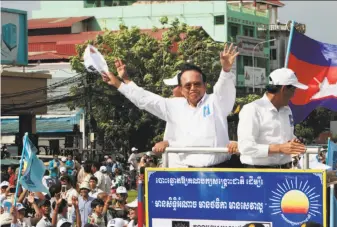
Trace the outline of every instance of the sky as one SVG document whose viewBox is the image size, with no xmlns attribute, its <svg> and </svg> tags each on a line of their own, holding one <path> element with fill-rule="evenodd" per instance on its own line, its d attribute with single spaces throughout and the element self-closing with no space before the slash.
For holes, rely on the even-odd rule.
<svg viewBox="0 0 337 227">
<path fill-rule="evenodd" d="M 294 20 L 300 23 L 306 24 L 306 35 L 312 38 L 326 43 L 337 44 L 337 31 L 336 29 L 337 15 L 336 11 L 337 7 L 337 1 L 281 1 L 286 5 L 279 9 L 279 21 L 285 23 L 290 20 Z M 39 1 L 1 1 L 2 7 L 20 9 L 28 11 L 28 16 L 31 17 L 31 11 L 40 9 Z"/>
</svg>

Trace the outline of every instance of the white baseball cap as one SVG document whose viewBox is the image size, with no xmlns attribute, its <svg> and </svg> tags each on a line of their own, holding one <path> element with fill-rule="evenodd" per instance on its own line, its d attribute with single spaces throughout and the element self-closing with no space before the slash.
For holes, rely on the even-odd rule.
<svg viewBox="0 0 337 227">
<path fill-rule="evenodd" d="M 119 186 L 116 190 L 116 193 L 118 194 L 122 194 L 125 193 L 123 194 L 127 193 L 127 189 L 123 186 Z"/>
<path fill-rule="evenodd" d="M 0 185 L 0 189 L 2 187 L 8 186 L 7 187 L 9 186 L 9 182 L 7 181 L 2 181 Z"/>
<path fill-rule="evenodd" d="M 110 220 L 107 225 L 107 227 L 123 227 L 129 223 L 121 218 L 115 218 L 111 220 Z"/>
<path fill-rule="evenodd" d="M 106 172 L 107 170 L 106 166 L 101 166 L 100 168 L 100 172 Z"/>
<path fill-rule="evenodd" d="M 66 218 L 61 218 L 63 219 L 58 220 L 57 225 L 57 227 L 61 227 L 62 225 L 66 223 L 70 223 L 71 224 Z"/>
<path fill-rule="evenodd" d="M 22 205 L 24 204 L 18 203 L 16 205 L 18 211 L 23 209 L 27 209 Z"/>
<path fill-rule="evenodd" d="M 165 85 L 170 86 L 177 86 L 178 84 L 178 74 L 175 75 L 175 76 L 169 79 L 164 79 L 163 81 Z"/>
<path fill-rule="evenodd" d="M 147 156 L 151 156 L 152 154 L 149 150 L 146 154 Z"/>
<path fill-rule="evenodd" d="M 67 171 L 66 167 L 60 167 L 60 173 L 65 173 Z"/>
<path fill-rule="evenodd" d="M 271 73 L 269 77 L 270 77 L 269 84 L 272 85 L 291 85 L 297 88 L 304 90 L 308 89 L 308 86 L 303 84 L 299 82 L 296 75 L 291 69 L 287 68 L 279 68 L 281 69 L 277 69 L 272 72 Z"/>
<path fill-rule="evenodd" d="M 138 199 L 136 198 L 135 200 L 127 204 L 125 205 L 130 208 L 134 208 L 138 207 Z"/>
<path fill-rule="evenodd" d="M 105 154 L 104 159 L 108 159 L 109 157 L 110 156 L 106 155 Z"/>
<path fill-rule="evenodd" d="M 88 182 L 82 182 L 79 187 L 80 191 L 82 189 L 86 189 L 90 191 L 90 188 Z"/>
<path fill-rule="evenodd" d="M 62 157 L 61 160 L 62 162 L 66 162 L 67 160 L 67 158 L 66 157 Z"/>
<path fill-rule="evenodd" d="M 131 151 L 137 151 L 138 149 L 134 147 L 132 147 Z"/>
</svg>

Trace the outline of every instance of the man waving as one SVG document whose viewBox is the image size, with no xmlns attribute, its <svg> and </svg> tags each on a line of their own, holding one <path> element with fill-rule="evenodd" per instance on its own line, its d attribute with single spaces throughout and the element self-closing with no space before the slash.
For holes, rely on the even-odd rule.
<svg viewBox="0 0 337 227">
<path fill-rule="evenodd" d="M 164 98 L 138 87 L 128 85 L 121 82 L 116 76 L 111 73 L 103 74 L 103 79 L 106 83 L 115 87 L 127 98 L 139 108 L 144 109 L 161 119 L 171 124 L 175 139 L 167 142 L 166 146 L 175 147 L 226 147 L 229 142 L 227 120 L 227 116 L 231 111 L 235 102 L 236 92 L 234 82 L 234 74 L 230 72 L 231 68 L 238 53 L 232 44 L 229 48 L 226 44 L 224 50 L 220 55 L 220 60 L 222 68 L 219 78 L 213 89 L 215 93 L 211 94 L 206 94 L 206 76 L 199 67 L 191 64 L 184 64 L 178 76 L 178 82 L 184 98 Z M 209 154 L 205 152 L 204 154 L 179 154 L 179 160 L 181 164 L 187 167 L 227 167 L 227 163 L 230 158 L 230 154 Z M 118 61 L 116 65 L 118 71 L 125 69 L 125 65 Z"/>
</svg>

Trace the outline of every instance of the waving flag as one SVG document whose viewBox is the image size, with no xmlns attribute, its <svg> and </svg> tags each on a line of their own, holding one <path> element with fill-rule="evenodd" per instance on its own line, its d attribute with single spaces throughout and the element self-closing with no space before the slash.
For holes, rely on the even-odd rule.
<svg viewBox="0 0 337 227">
<path fill-rule="evenodd" d="M 28 135 L 25 135 L 24 141 L 25 139 L 23 150 L 24 154 L 23 155 L 27 162 L 27 167 L 24 174 L 23 175 L 20 179 L 20 182 L 23 187 L 28 190 L 34 192 L 44 192 L 48 194 L 49 194 L 49 190 L 43 185 L 42 180 L 46 169 L 43 163 L 36 155 L 36 149 L 32 142 L 29 140 Z"/>
<path fill-rule="evenodd" d="M 290 44 L 290 48 L 287 54 L 288 58 L 288 62 L 286 62 L 286 66 L 295 72 L 300 82 L 309 86 L 308 90 L 303 90 L 297 89 L 289 105 L 292 110 L 294 118 L 294 122 L 298 123 L 302 121 L 316 108 L 320 106 L 329 109 L 333 111 L 337 111 L 337 45 L 323 43 L 312 39 L 300 33 L 293 29 Z"/>
</svg>

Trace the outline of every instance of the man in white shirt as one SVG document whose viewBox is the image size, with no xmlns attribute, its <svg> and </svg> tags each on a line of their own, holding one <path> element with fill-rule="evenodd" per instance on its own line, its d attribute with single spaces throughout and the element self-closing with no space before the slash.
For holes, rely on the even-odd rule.
<svg viewBox="0 0 337 227">
<path fill-rule="evenodd" d="M 110 177 L 107 173 L 107 169 L 106 166 L 101 166 L 100 169 L 100 173 L 101 171 L 104 177 L 104 189 L 103 191 L 109 194 L 110 194 L 112 183 L 112 181 Z"/>
<path fill-rule="evenodd" d="M 100 167 L 100 164 L 97 162 L 93 162 L 91 168 L 92 174 L 96 177 L 98 181 L 97 182 L 97 186 L 96 184 L 97 188 L 98 188 L 102 191 L 104 191 L 105 187 L 105 178 L 102 172 L 99 171 Z"/>
<path fill-rule="evenodd" d="M 292 167 L 292 159 L 291 155 L 299 155 L 305 152 L 305 147 L 294 135 L 294 123 L 292 113 L 288 105 L 296 89 L 308 89 L 306 85 L 300 83 L 292 70 L 285 68 L 281 68 L 272 72 L 269 77 L 269 83 L 266 94 L 262 98 L 255 101 L 244 106 L 239 115 L 238 134 L 238 138 L 239 150 L 241 154 L 241 162 L 248 168 L 283 168 L 288 169 Z"/>
<path fill-rule="evenodd" d="M 206 77 L 202 72 L 200 68 L 194 65 L 186 64 L 178 76 L 178 80 L 185 98 L 164 98 L 140 88 L 136 88 L 123 83 L 111 73 L 103 73 L 103 80 L 110 85 L 114 86 L 140 109 L 144 109 L 172 125 L 176 141 L 168 141 L 166 146 L 181 147 L 201 147 L 225 147 L 229 144 L 227 120 L 226 117 L 231 111 L 234 105 L 236 92 L 234 82 L 234 74 L 230 72 L 231 68 L 238 53 L 232 44 L 228 49 L 226 44 L 224 50 L 220 55 L 220 59 L 222 67 L 222 71 L 218 80 L 213 89 L 214 93 L 210 95 L 206 94 Z M 179 154 L 180 163 L 188 167 L 227 167 L 226 163 L 230 158 L 230 154 Z M 116 66 L 118 71 L 126 65 L 121 65 L 117 62 Z"/>
<path fill-rule="evenodd" d="M 91 178 L 90 176 L 89 184 L 90 188 L 89 197 L 95 198 L 96 199 L 99 193 L 103 192 L 103 190 L 101 190 L 101 189 L 97 187 L 97 183 L 98 181 L 97 177 L 93 176 Z"/>
<path fill-rule="evenodd" d="M 132 171 L 137 170 L 137 158 L 135 153 L 137 153 L 135 152 L 139 150 L 138 149 L 134 147 L 132 147 L 131 152 L 132 152 L 129 157 L 128 160 L 129 165 L 130 163 L 129 170 Z"/>
</svg>

